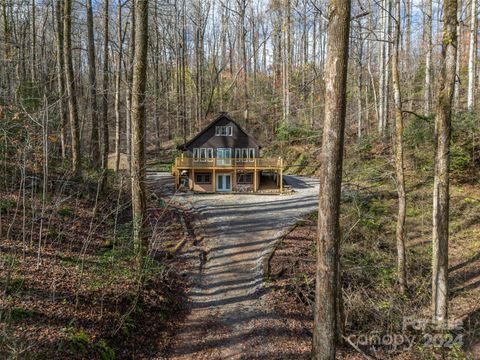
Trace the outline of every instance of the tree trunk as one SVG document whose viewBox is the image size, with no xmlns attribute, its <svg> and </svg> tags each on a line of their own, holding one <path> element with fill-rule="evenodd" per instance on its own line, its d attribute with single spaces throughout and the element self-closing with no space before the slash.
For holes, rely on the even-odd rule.
<svg viewBox="0 0 480 360">
<path fill-rule="evenodd" d="M 388 66 L 390 54 L 390 46 L 389 42 L 390 34 L 390 0 L 383 0 L 383 6 L 381 18 L 382 20 L 382 40 L 380 51 L 380 70 L 379 91 L 378 132 L 384 135 L 387 127 L 389 91 L 389 66 Z"/>
<path fill-rule="evenodd" d="M 424 40 L 426 48 L 425 78 L 424 99 L 424 115 L 429 116 L 431 112 L 432 96 L 432 0 L 425 0 L 426 2 L 425 14 L 424 35 Z"/>
<path fill-rule="evenodd" d="M 115 89 L 115 105 L 114 103 L 115 111 L 115 170 L 117 173 L 119 169 L 120 159 L 120 153 L 121 131 L 120 108 L 120 91 L 122 67 L 123 47 L 122 24 L 122 17 L 121 0 L 119 0 L 117 4 L 117 31 L 118 51 L 116 68 Z"/>
<path fill-rule="evenodd" d="M 36 79 L 36 68 L 37 70 L 36 64 L 37 60 L 36 57 L 37 53 L 36 44 L 36 39 L 37 35 L 36 33 L 37 29 L 36 24 L 36 5 L 35 0 L 32 0 L 31 7 L 31 32 L 32 36 L 31 41 L 32 39 L 31 48 L 31 79 L 32 83 L 35 83 Z"/>
<path fill-rule="evenodd" d="M 2 14 L 3 26 L 4 48 L 5 58 L 7 61 L 11 61 L 11 55 L 10 36 L 11 38 L 9 20 L 7 14 L 8 11 L 7 6 L 7 0 L 2 0 Z M 4 87 L 7 91 L 11 89 L 9 69 L 3 67 L 3 73 L 1 77 L 4 82 Z M 62 24 L 60 18 L 61 20 L 61 13 L 59 16 L 57 12 L 58 17 L 57 21 L 60 21 L 60 25 Z M 58 54 L 63 57 L 63 52 Z M 1 92 L 0 95 L 4 95 Z"/>
<path fill-rule="evenodd" d="M 459 106 L 459 102 L 460 84 L 461 86 L 460 77 L 460 68 L 461 44 L 462 46 L 460 39 L 457 43 L 457 49 L 456 68 L 454 98 L 454 103 L 456 108 L 460 107 Z M 461 22 L 463 5 L 462 0 L 460 0 L 457 9 L 457 36 L 459 40 L 462 36 L 462 27 Z"/>
<path fill-rule="evenodd" d="M 93 17 L 92 0 L 87 0 L 86 6 L 87 10 L 87 21 L 88 43 L 88 53 L 89 75 L 90 97 L 91 125 L 92 132 L 91 137 L 91 147 L 92 165 L 96 169 L 100 168 L 100 159 L 99 136 L 98 117 L 97 94 L 96 65 L 95 47 L 94 30 Z"/>
<path fill-rule="evenodd" d="M 143 260 L 148 248 L 148 237 L 146 231 L 147 224 L 146 203 L 145 180 L 146 175 L 145 168 L 145 138 L 146 132 L 145 103 L 146 75 L 147 65 L 148 29 L 148 0 L 136 0 L 135 6 L 136 10 L 135 50 L 133 74 L 132 95 L 132 113 L 131 115 L 132 123 L 132 195 L 134 244 L 136 252 L 138 270 L 142 272 Z"/>
<path fill-rule="evenodd" d="M 108 168 L 109 144 L 109 135 L 108 112 L 108 98 L 109 85 L 108 87 L 109 79 L 109 0 L 105 0 L 104 9 L 104 27 L 103 62 L 103 73 L 102 96 L 103 103 L 102 104 L 102 132 L 103 142 L 102 165 L 103 170 L 106 171 Z"/>
<path fill-rule="evenodd" d="M 65 74 L 67 92 L 69 109 L 69 114 L 71 133 L 72 157 L 72 170 L 75 175 L 79 173 L 81 164 L 80 141 L 80 129 L 79 124 L 77 104 L 73 66 L 71 40 L 71 16 L 72 11 L 71 0 L 64 0 L 64 20 L 63 24 L 64 40 L 64 52 Z"/>
<path fill-rule="evenodd" d="M 400 7 L 400 0 L 395 0 L 395 32 L 392 62 L 392 75 L 395 110 L 395 158 L 396 178 L 398 198 L 398 213 L 396 229 L 397 257 L 397 274 L 400 292 L 405 295 L 407 286 L 406 265 L 405 234 L 406 200 L 404 170 L 403 137 L 403 120 L 402 103 L 400 87 L 399 60 L 401 12 Z"/>
<path fill-rule="evenodd" d="M 317 260 L 312 358 L 335 360 L 336 344 L 340 340 L 342 325 L 338 320 L 338 313 L 341 308 L 339 260 L 340 230 L 339 226 L 340 204 L 346 106 L 346 89 L 350 19 L 350 0 L 331 0 L 329 6 L 328 40 L 327 61 L 325 72 L 325 84 L 326 88 L 324 126 L 321 155 L 320 188 L 318 217 Z"/>
<path fill-rule="evenodd" d="M 243 81 L 243 95 L 244 101 L 243 112 L 244 124 L 245 128 L 248 128 L 249 114 L 249 104 L 248 81 L 248 70 L 247 57 L 246 34 L 245 21 L 246 9 L 247 5 L 246 0 L 242 0 L 238 2 L 239 8 L 239 17 L 240 25 L 239 23 L 240 39 L 241 43 L 240 44 L 241 49 Z"/>
<path fill-rule="evenodd" d="M 130 35 L 129 54 L 128 69 L 126 69 L 127 88 L 126 95 L 126 103 L 127 107 L 126 116 L 126 152 L 129 172 L 131 172 L 131 146 L 132 148 L 131 139 L 131 113 L 132 91 L 132 80 L 135 49 L 135 23 L 136 19 L 134 1 L 132 2 L 131 19 L 131 30 Z"/>
<path fill-rule="evenodd" d="M 63 0 L 57 0 L 56 3 L 56 37 L 57 59 L 57 77 L 59 97 L 60 134 L 61 150 L 62 159 L 66 159 L 66 135 L 68 120 L 65 101 L 65 80 L 64 53 L 63 42 L 64 42 L 62 18 L 63 14 Z"/>
<path fill-rule="evenodd" d="M 291 36 L 290 32 L 291 26 L 290 22 L 291 16 L 291 5 L 290 0 L 285 0 L 284 6 L 283 25 L 283 42 L 282 47 L 283 51 L 282 60 L 282 68 L 283 72 L 282 76 L 283 98 L 283 122 L 288 124 L 290 121 L 290 84 L 291 52 Z"/>
<path fill-rule="evenodd" d="M 183 139 L 184 143 L 187 141 L 187 120 L 186 109 L 187 105 L 186 98 L 186 67 L 187 45 L 187 29 L 186 20 L 187 16 L 186 11 L 186 0 L 183 0 L 182 4 L 181 31 L 182 32 L 181 39 L 180 72 L 180 113 L 182 124 Z"/>
<path fill-rule="evenodd" d="M 477 51 L 477 29 L 478 25 L 477 14 L 477 0 L 471 0 L 470 19 L 470 29 L 469 48 L 468 71 L 468 78 L 467 101 L 467 108 L 470 112 L 474 110 L 475 102 L 476 65 Z"/>
<path fill-rule="evenodd" d="M 357 136 L 359 140 L 362 136 L 363 116 L 363 99 L 362 101 L 363 93 L 363 46 L 362 32 L 360 29 L 359 37 L 360 37 L 359 41 L 358 50 L 358 58 L 359 56 L 358 62 L 357 73 L 358 71 L 357 80 L 357 112 L 358 110 L 357 117 Z"/>
<path fill-rule="evenodd" d="M 406 0 L 405 3 L 405 56 L 409 59 L 410 59 L 411 53 L 411 22 L 412 8 L 412 4 L 413 0 Z"/>
<path fill-rule="evenodd" d="M 432 305 L 433 321 L 439 324 L 446 324 L 448 315 L 448 243 L 449 221 L 449 157 L 450 145 L 452 100 L 454 91 L 457 43 L 456 27 L 457 23 L 457 0 L 444 0 L 443 11 L 444 23 L 441 58 L 441 65 L 435 123 L 435 160 L 433 206 L 433 258 L 432 281 Z"/>
</svg>

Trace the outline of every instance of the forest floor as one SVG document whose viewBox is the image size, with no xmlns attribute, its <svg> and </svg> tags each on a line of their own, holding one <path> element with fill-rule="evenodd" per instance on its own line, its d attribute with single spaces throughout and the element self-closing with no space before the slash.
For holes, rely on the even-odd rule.
<svg viewBox="0 0 480 360">
<path fill-rule="evenodd" d="M 449 260 L 450 264 L 450 318 L 453 324 L 450 335 L 443 333 L 439 334 L 427 327 L 415 329 L 411 326 L 403 327 L 409 320 L 428 321 L 430 317 L 431 245 L 432 179 L 418 174 L 408 173 L 407 218 L 406 228 L 409 287 L 409 294 L 405 298 L 397 293 L 395 279 L 395 230 L 397 203 L 394 185 L 389 180 L 373 182 L 360 180 L 362 176 L 350 176 L 348 187 L 356 191 L 343 191 L 341 223 L 343 235 L 341 254 L 346 323 L 346 336 L 364 353 L 376 359 L 480 359 L 480 186 L 457 181 L 451 185 L 450 236 Z M 271 290 L 267 299 L 278 316 L 284 319 L 295 318 L 295 322 L 289 321 L 293 353 L 292 359 L 308 359 L 311 345 L 311 334 L 304 330 L 313 328 L 312 303 L 314 299 L 315 248 L 317 219 L 315 214 L 311 214 L 283 239 L 271 260 L 270 267 Z M 377 342 L 379 337 L 397 335 L 397 343 Z M 352 359 L 363 356 L 357 350 L 338 358 Z M 379 167 L 385 170 L 386 164 Z"/>
<path fill-rule="evenodd" d="M 27 195 L 24 208 L 16 190 L 0 192 L 0 327 L 0 358 L 73 359 L 151 358 L 167 347 L 177 320 L 182 318 L 185 311 L 184 278 L 181 273 L 193 265 L 189 258 L 173 256 L 173 248 L 187 236 L 188 216 L 154 198 L 149 200 L 149 219 L 154 230 L 152 256 L 155 260 L 148 267 L 147 283 L 139 296 L 131 239 L 130 204 L 125 179 L 115 178 L 115 185 L 96 200 L 98 182 L 87 178 L 66 180 L 61 174 L 51 173 L 42 213 L 42 198 L 38 178 L 32 174 L 26 180 Z"/>
</svg>

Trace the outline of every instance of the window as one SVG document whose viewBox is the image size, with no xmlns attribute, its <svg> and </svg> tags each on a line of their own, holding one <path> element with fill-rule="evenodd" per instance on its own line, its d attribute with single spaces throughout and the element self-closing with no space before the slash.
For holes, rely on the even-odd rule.
<svg viewBox="0 0 480 360">
<path fill-rule="evenodd" d="M 213 155 L 213 148 L 208 148 L 207 151 L 207 159 L 208 161 L 212 161 L 214 156 Z"/>
<path fill-rule="evenodd" d="M 238 162 L 246 162 L 248 161 L 253 162 L 255 158 L 255 148 L 236 148 L 235 151 L 235 158 L 236 158 Z"/>
<path fill-rule="evenodd" d="M 244 148 L 243 150 L 242 148 L 242 155 L 243 161 L 248 161 L 248 148 Z"/>
<path fill-rule="evenodd" d="M 207 173 L 199 173 L 197 174 L 196 175 L 196 180 L 195 178 L 196 183 L 203 184 L 211 184 L 211 174 Z"/>
<path fill-rule="evenodd" d="M 201 161 L 203 162 L 208 161 L 212 161 L 213 157 L 213 148 L 194 148 L 193 151 L 193 155 L 194 161 Z"/>
<path fill-rule="evenodd" d="M 237 181 L 238 184 L 252 184 L 253 182 L 253 173 L 240 173 L 242 174 L 238 174 Z"/>
<path fill-rule="evenodd" d="M 232 126 L 216 126 L 215 136 L 232 136 L 233 134 L 233 130 Z"/>
<path fill-rule="evenodd" d="M 251 162 L 253 162 L 255 158 L 255 150 L 254 148 L 250 148 L 249 151 L 249 158 Z"/>
</svg>

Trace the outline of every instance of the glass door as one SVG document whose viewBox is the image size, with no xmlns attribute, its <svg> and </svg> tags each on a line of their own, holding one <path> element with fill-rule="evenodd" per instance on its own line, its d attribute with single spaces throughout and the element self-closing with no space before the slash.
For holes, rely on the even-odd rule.
<svg viewBox="0 0 480 360">
<path fill-rule="evenodd" d="M 232 190 L 232 175 L 230 174 L 217 174 L 216 183 L 216 191 L 221 192 L 231 192 Z"/>
<path fill-rule="evenodd" d="M 231 166 L 232 149 L 230 148 L 217 148 L 217 165 L 224 166 Z"/>
</svg>

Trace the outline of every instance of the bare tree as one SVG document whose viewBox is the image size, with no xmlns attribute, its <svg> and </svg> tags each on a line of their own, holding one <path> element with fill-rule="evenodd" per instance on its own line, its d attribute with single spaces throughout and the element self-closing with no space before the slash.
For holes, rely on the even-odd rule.
<svg viewBox="0 0 480 360">
<path fill-rule="evenodd" d="M 477 0 L 471 0 L 470 11 L 470 22 L 469 45 L 468 72 L 467 102 L 468 111 L 473 111 L 475 104 L 475 94 L 476 72 L 477 48 L 477 35 L 478 27 Z"/>
<path fill-rule="evenodd" d="M 102 93 L 102 138 L 103 142 L 102 151 L 102 167 L 105 174 L 108 167 L 109 145 L 109 135 L 108 112 L 108 104 L 109 96 L 108 98 L 109 84 L 109 0 L 104 0 L 104 32 L 103 55 L 103 70 Z M 107 176 L 104 176 L 105 181 Z"/>
<path fill-rule="evenodd" d="M 59 99 L 60 134 L 62 159 L 66 159 L 66 135 L 68 120 L 65 101 L 65 80 L 64 53 L 64 49 L 63 44 L 64 40 L 63 31 L 63 0 L 56 0 L 56 37 L 57 59 L 57 76 Z"/>
<path fill-rule="evenodd" d="M 122 70 L 123 46 L 124 37 L 122 31 L 122 5 L 121 0 L 118 0 L 117 5 L 117 42 L 118 49 L 115 74 L 115 115 L 115 171 L 119 171 L 120 157 L 121 135 L 120 103 L 120 94 L 121 90 Z"/>
<path fill-rule="evenodd" d="M 71 0 L 64 0 L 64 17 L 63 22 L 64 44 L 64 52 L 65 72 L 66 84 L 68 99 L 71 134 L 72 158 L 73 171 L 76 175 L 80 170 L 81 161 L 80 144 L 80 129 L 79 124 L 75 84 L 72 55 L 71 23 L 72 11 Z"/>
<path fill-rule="evenodd" d="M 381 11 L 381 20 L 382 25 L 381 34 L 381 41 L 379 59 L 380 64 L 379 97 L 379 108 L 378 131 L 384 135 L 387 128 L 389 106 L 389 97 L 390 67 L 388 66 L 390 58 L 391 22 L 391 0 L 383 0 Z"/>
<path fill-rule="evenodd" d="M 400 291 L 402 294 L 406 294 L 407 281 L 406 268 L 405 231 L 406 201 L 404 167 L 403 140 L 403 118 L 402 99 L 400 87 L 399 61 L 400 47 L 401 9 L 400 0 L 395 0 L 394 6 L 395 22 L 395 27 L 393 51 L 392 64 L 392 75 L 394 102 L 395 122 L 395 138 L 394 136 L 395 150 L 396 184 L 398 196 L 398 213 L 396 229 L 397 257 L 397 274 Z"/>
<path fill-rule="evenodd" d="M 454 95 L 454 104 L 457 109 L 459 107 L 460 91 L 460 68 L 461 46 L 461 41 L 457 41 L 457 50 L 456 69 L 456 73 L 455 78 L 456 76 Z M 461 23 L 462 17 L 462 10 L 463 4 L 462 0 L 460 0 L 457 9 L 457 36 L 460 40 L 462 36 L 462 27 Z"/>
<path fill-rule="evenodd" d="M 329 4 L 329 12 L 327 61 L 325 71 L 325 81 L 326 85 L 324 125 L 321 154 L 320 187 L 318 218 L 318 233 L 316 249 L 317 253 L 316 282 L 312 358 L 335 360 L 336 344 L 339 340 L 339 331 L 342 327 L 338 315 L 341 304 L 340 288 L 339 257 L 340 234 L 339 223 L 345 122 L 346 106 L 346 90 L 348 59 L 350 20 L 350 0 L 331 0 Z"/>
<path fill-rule="evenodd" d="M 88 49 L 89 80 L 90 94 L 91 127 L 92 131 L 91 138 L 91 154 L 93 167 L 97 169 L 100 167 L 100 153 L 99 136 L 98 117 L 97 94 L 96 66 L 95 43 L 93 17 L 92 0 L 86 0 L 87 16 Z"/>
<path fill-rule="evenodd" d="M 435 162 L 433 204 L 433 260 L 432 283 L 432 306 L 433 320 L 438 323 L 446 323 L 448 315 L 448 243 L 449 221 L 449 160 L 451 129 L 451 121 L 452 103 L 455 81 L 457 38 L 456 28 L 457 24 L 457 0 L 444 0 L 443 9 L 443 19 L 444 23 L 439 81 L 438 97 L 436 107 L 435 130 Z"/>
<path fill-rule="evenodd" d="M 426 51 L 425 75 L 424 100 L 424 112 L 425 116 L 429 116 L 431 112 L 432 96 L 432 0 L 425 0 L 424 27 L 424 39 Z"/>
<path fill-rule="evenodd" d="M 136 249 L 137 259 L 137 264 L 141 270 L 144 256 L 148 248 L 148 238 L 146 232 L 147 223 L 146 204 L 145 181 L 146 174 L 145 171 L 145 124 L 146 120 L 145 115 L 145 100 L 147 61 L 148 35 L 148 0 L 136 0 L 135 9 L 136 16 L 135 45 L 135 50 L 133 74 L 132 97 L 132 175 L 132 195 L 134 244 Z"/>
</svg>

